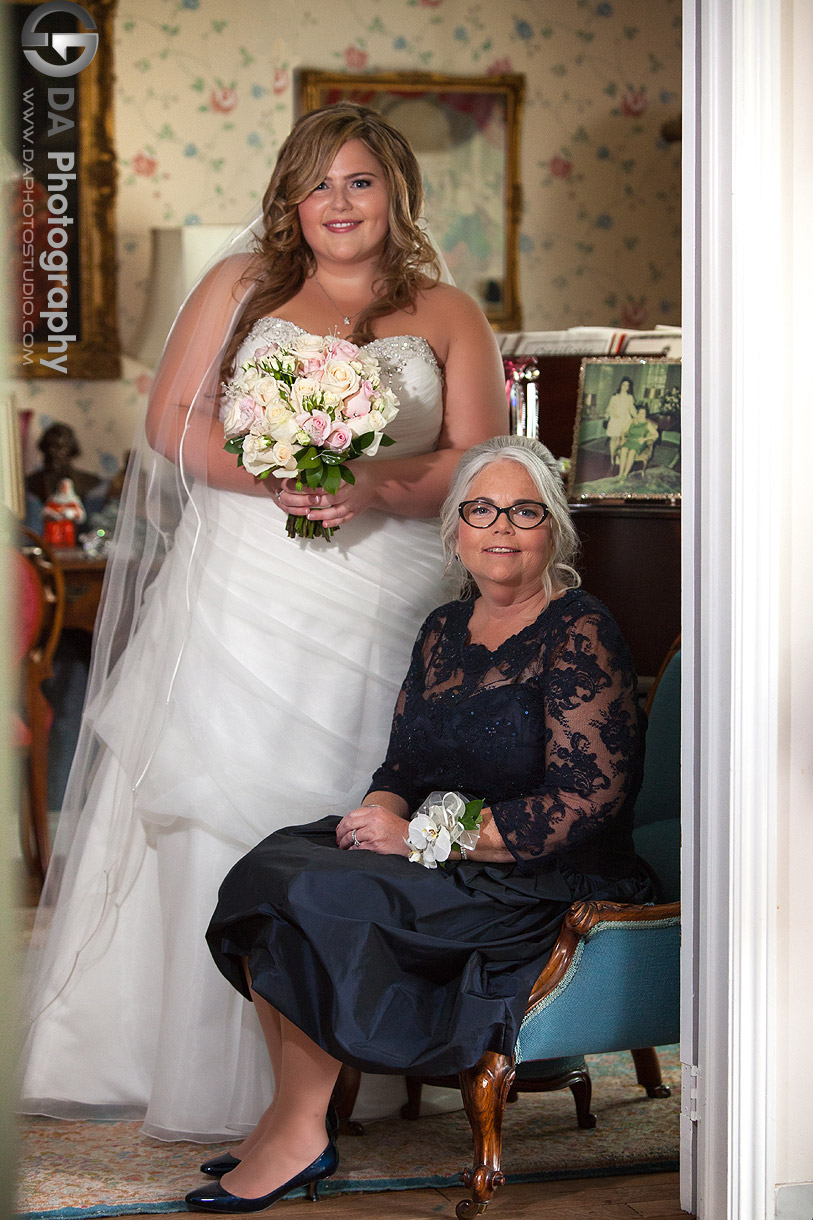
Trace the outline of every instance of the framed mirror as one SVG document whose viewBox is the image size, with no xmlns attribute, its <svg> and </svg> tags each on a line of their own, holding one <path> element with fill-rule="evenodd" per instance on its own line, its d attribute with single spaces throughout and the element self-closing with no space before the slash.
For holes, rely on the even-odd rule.
<svg viewBox="0 0 813 1220">
<path fill-rule="evenodd" d="M 299 100 L 302 113 L 343 99 L 366 105 L 385 115 L 411 141 L 424 177 L 427 222 L 458 286 L 478 300 L 495 329 L 512 331 L 522 329 L 518 287 L 518 234 L 522 203 L 519 175 L 519 125 L 524 93 L 524 78 L 519 75 L 463 77 L 407 72 L 355 75 L 306 69 L 299 72 Z"/>
<path fill-rule="evenodd" d="M 115 0 L 83 0 L 83 4 L 37 4 L 35 0 L 5 1 L 9 95 L 6 159 L 10 173 L 5 189 L 12 281 L 9 334 L 9 371 L 13 376 L 117 379 L 120 375 L 120 352 L 117 322 L 115 231 L 116 168 L 113 135 L 113 64 Z M 73 39 L 62 57 L 51 41 L 61 33 Z"/>
</svg>

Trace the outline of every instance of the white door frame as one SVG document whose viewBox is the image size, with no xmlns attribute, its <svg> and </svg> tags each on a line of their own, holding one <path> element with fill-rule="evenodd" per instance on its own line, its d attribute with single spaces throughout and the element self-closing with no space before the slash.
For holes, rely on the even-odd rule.
<svg viewBox="0 0 813 1220">
<path fill-rule="evenodd" d="M 787 491 L 782 463 L 766 460 L 766 408 L 771 403 L 772 427 L 782 433 L 782 412 L 789 409 L 782 309 L 787 281 L 787 204 L 782 191 L 783 100 L 782 23 L 792 0 L 685 0 L 684 15 L 684 421 L 685 455 L 683 512 L 684 736 L 684 1039 L 685 1085 L 696 1068 L 696 1098 L 684 1097 L 682 1140 L 682 1205 L 703 1220 L 772 1220 L 774 1215 L 776 838 L 778 771 L 776 740 L 779 679 L 780 525 Z"/>
</svg>

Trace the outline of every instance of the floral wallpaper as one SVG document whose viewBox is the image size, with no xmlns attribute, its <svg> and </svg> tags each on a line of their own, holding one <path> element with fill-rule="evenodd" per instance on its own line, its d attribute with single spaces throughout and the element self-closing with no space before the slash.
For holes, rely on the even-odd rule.
<svg viewBox="0 0 813 1220">
<path fill-rule="evenodd" d="M 296 68 L 429 71 L 454 74 L 523 73 L 527 98 L 522 119 L 521 166 L 524 206 L 520 243 L 520 288 L 526 329 L 560 329 L 573 325 L 649 326 L 680 321 L 680 145 L 664 142 L 660 127 L 680 114 L 681 0 L 305 0 L 294 6 L 276 0 L 119 0 L 116 24 L 116 135 L 119 164 L 118 235 L 121 336 L 126 350 L 132 343 L 144 306 L 152 226 L 241 223 L 255 208 L 294 113 Z M 17 407 L 31 411 L 31 442 L 55 418 L 72 424 L 83 448 L 80 465 L 107 475 L 117 469 L 143 414 L 151 371 L 128 357 L 119 382 L 44 380 L 14 383 Z"/>
</svg>

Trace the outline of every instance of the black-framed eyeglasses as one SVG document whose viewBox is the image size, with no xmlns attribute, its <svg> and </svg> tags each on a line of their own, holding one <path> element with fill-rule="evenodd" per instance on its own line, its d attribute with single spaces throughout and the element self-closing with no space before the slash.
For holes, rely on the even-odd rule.
<svg viewBox="0 0 813 1220">
<path fill-rule="evenodd" d="M 513 525 L 521 529 L 532 529 L 541 525 L 550 516 L 550 509 L 542 502 L 524 501 L 505 507 L 499 507 L 487 501 L 477 500 L 464 501 L 458 505 L 459 515 L 465 523 L 475 528 L 487 528 L 495 523 L 503 513 Z"/>
</svg>

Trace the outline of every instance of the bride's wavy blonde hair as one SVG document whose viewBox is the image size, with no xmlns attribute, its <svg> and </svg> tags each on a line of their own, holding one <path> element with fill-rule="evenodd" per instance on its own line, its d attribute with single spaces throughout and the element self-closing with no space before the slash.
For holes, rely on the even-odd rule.
<svg viewBox="0 0 813 1220">
<path fill-rule="evenodd" d="M 375 318 L 401 310 L 414 309 L 417 292 L 440 279 L 440 267 L 434 248 L 419 224 L 423 209 L 423 185 L 417 160 L 407 140 L 390 122 L 372 109 L 350 102 L 340 102 L 305 114 L 297 121 L 282 146 L 263 201 L 263 233 L 255 248 L 256 259 L 242 280 L 257 283 L 225 354 L 221 374 L 227 376 L 242 341 L 257 320 L 272 312 L 295 295 L 315 266 L 315 257 L 303 237 L 297 208 L 325 177 L 340 148 L 351 139 L 361 140 L 381 165 L 386 180 L 389 202 L 389 229 L 379 264 L 379 273 L 374 285 L 376 296 L 360 315 L 350 339 L 363 344 L 375 338 L 370 325 Z"/>
</svg>

